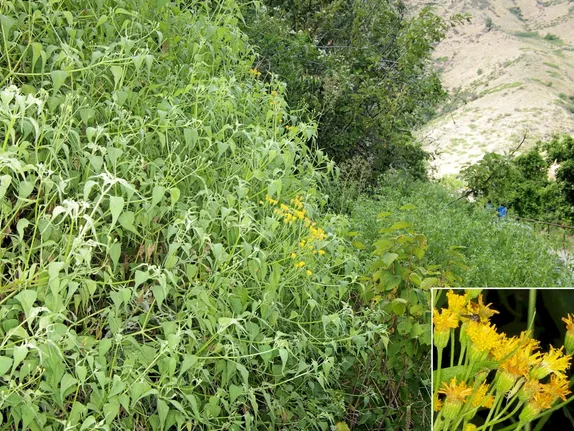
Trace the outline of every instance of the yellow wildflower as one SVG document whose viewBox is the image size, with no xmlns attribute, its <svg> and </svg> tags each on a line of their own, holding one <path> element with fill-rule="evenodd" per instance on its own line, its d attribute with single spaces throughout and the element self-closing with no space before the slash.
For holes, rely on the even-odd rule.
<svg viewBox="0 0 574 431">
<path fill-rule="evenodd" d="M 433 312 L 433 342 L 436 347 L 440 349 L 445 347 L 448 343 L 449 338 L 450 334 L 450 330 L 458 326 L 458 317 L 448 309 L 442 309 L 440 314 L 436 309 Z"/>
<path fill-rule="evenodd" d="M 300 261 L 296 263 L 295 266 L 296 268 L 300 268 L 304 267 L 306 263 L 304 261 Z"/>
<path fill-rule="evenodd" d="M 550 346 L 550 351 L 546 353 L 542 356 L 541 360 L 533 372 L 536 377 L 540 379 L 552 373 L 556 374 L 560 377 L 565 377 L 563 372 L 570 367 L 571 355 L 564 355 L 563 350 L 563 346 L 558 349 Z"/>
<path fill-rule="evenodd" d="M 453 292 L 453 290 L 449 290 L 447 293 L 448 304 L 448 308 L 455 314 L 460 314 L 467 302 L 467 295 L 458 295 Z"/>
<path fill-rule="evenodd" d="M 436 413 L 437 412 L 441 410 L 443 404 L 442 400 L 438 399 L 438 397 L 436 397 L 434 398 L 433 409 Z"/>
<path fill-rule="evenodd" d="M 319 250 L 318 251 L 319 255 L 324 255 L 325 253 L 325 251 L 321 249 Z"/>
<path fill-rule="evenodd" d="M 483 383 L 478 386 L 474 392 L 472 402 L 472 407 L 484 407 L 491 408 L 493 404 L 494 400 L 494 396 L 492 395 L 487 396 L 487 392 L 488 392 L 490 388 L 488 384 Z"/>
<path fill-rule="evenodd" d="M 466 383 L 463 381 L 458 384 L 456 382 L 456 377 L 453 377 L 449 384 L 445 382 L 442 383 L 443 387 L 437 391 L 438 393 L 445 394 L 446 398 L 441 411 L 443 415 L 446 419 L 455 419 L 458 415 L 459 412 L 467 397 L 473 392 L 472 388 L 466 386 Z"/>
<path fill-rule="evenodd" d="M 290 255 L 291 258 L 294 259 L 298 256 L 297 255 L 295 252 L 292 252 Z"/>
<path fill-rule="evenodd" d="M 499 342 L 502 336 L 496 332 L 496 326 L 486 323 L 486 324 L 469 321 L 466 329 L 466 333 L 472 342 L 469 354 L 472 361 L 485 360 L 488 354 Z"/>
<path fill-rule="evenodd" d="M 306 270 L 306 272 L 307 276 L 308 276 L 312 275 L 312 271 L 310 270 Z"/>
<path fill-rule="evenodd" d="M 566 401 L 566 396 L 572 392 L 569 389 L 569 382 L 567 378 L 556 376 L 558 375 L 551 375 L 550 382 L 545 385 L 545 389 L 547 393 L 548 393 L 554 397 L 554 399 L 560 398 L 564 401 Z"/>
<path fill-rule="evenodd" d="M 571 314 L 569 312 L 567 316 L 568 317 L 560 319 L 566 323 L 566 327 L 567 331 L 574 331 L 574 316 Z"/>
</svg>

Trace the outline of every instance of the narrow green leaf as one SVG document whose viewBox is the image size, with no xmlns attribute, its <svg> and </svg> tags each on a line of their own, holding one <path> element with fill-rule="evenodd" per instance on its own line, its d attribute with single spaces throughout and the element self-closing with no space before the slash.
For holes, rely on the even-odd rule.
<svg viewBox="0 0 574 431">
<path fill-rule="evenodd" d="M 112 216 L 112 221 L 109 229 L 112 230 L 116 223 L 123 209 L 124 205 L 124 198 L 120 196 L 110 196 L 110 209 Z"/>
<path fill-rule="evenodd" d="M 123 75 L 124 72 L 123 67 L 119 66 L 111 66 L 110 69 L 112 74 L 114 78 L 114 88 L 118 88 L 118 87 L 121 82 Z"/>
<path fill-rule="evenodd" d="M 173 207 L 179 201 L 181 193 L 180 189 L 176 187 L 174 187 L 169 190 L 170 191 L 171 205 Z"/>
<path fill-rule="evenodd" d="M 121 256 L 121 243 L 119 242 L 114 242 L 110 247 L 109 251 L 109 255 L 113 265 L 113 268 L 114 272 L 116 271 L 120 256 Z"/>
</svg>

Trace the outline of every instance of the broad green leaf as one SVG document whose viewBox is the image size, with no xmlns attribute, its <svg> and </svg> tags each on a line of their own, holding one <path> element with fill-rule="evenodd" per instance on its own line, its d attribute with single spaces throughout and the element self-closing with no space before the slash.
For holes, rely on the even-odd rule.
<svg viewBox="0 0 574 431">
<path fill-rule="evenodd" d="M 115 419 L 119 415 L 121 405 L 118 399 L 114 397 L 115 398 L 110 397 L 108 402 L 104 404 L 103 409 L 104 416 L 106 424 L 110 425 Z"/>
<path fill-rule="evenodd" d="M 80 431 L 87 430 L 91 430 L 95 428 L 94 425 L 96 424 L 96 420 L 93 415 L 89 415 L 84 421 L 80 429 Z"/>
<path fill-rule="evenodd" d="M 69 72 L 60 70 L 54 70 L 50 72 L 50 74 L 53 85 L 53 93 L 56 94 L 61 87 L 69 76 Z"/>
<path fill-rule="evenodd" d="M 140 69 L 144 59 L 145 58 L 141 55 L 137 55 L 132 57 L 132 60 L 134 64 L 137 73 Z"/>
<path fill-rule="evenodd" d="M 25 229 L 30 225 L 30 221 L 29 220 L 25 218 L 21 218 L 18 222 L 17 224 L 17 228 L 18 234 L 21 240 L 23 239 L 24 235 L 24 229 Z"/>
<path fill-rule="evenodd" d="M 0 15 L 0 24 L 5 38 L 9 40 L 11 39 L 11 36 L 10 31 L 15 24 L 16 24 L 17 20 L 9 16 L 4 15 Z"/>
<path fill-rule="evenodd" d="M 5 356 L 0 356 L 0 376 L 4 376 L 11 368 L 12 367 L 13 359 Z"/>
<path fill-rule="evenodd" d="M 116 223 L 123 209 L 124 205 L 124 198 L 120 196 L 110 196 L 110 209 L 112 216 L 112 221 L 109 229 L 112 230 Z"/>
<path fill-rule="evenodd" d="M 197 142 L 198 140 L 198 133 L 196 129 L 195 128 L 191 129 L 187 128 L 183 130 L 185 142 L 188 147 L 193 148 Z"/>
<path fill-rule="evenodd" d="M 103 165 L 103 157 L 99 155 L 90 155 L 89 158 L 90 164 L 93 168 L 96 173 L 102 172 L 101 171 L 101 169 Z"/>
<path fill-rule="evenodd" d="M 224 248 L 222 244 L 220 243 L 215 243 L 217 244 L 212 244 L 212 251 L 216 260 L 216 261 L 220 261 L 224 252 Z"/>
<path fill-rule="evenodd" d="M 245 366 L 239 363 L 236 363 L 237 370 L 239 371 L 242 377 L 243 381 L 246 385 L 249 385 L 249 373 Z"/>
<path fill-rule="evenodd" d="M 384 254 L 383 254 L 380 259 L 381 259 L 384 264 L 385 264 L 387 268 L 398 258 L 398 254 L 394 253 L 390 253 L 388 252 Z"/>
<path fill-rule="evenodd" d="M 242 387 L 232 384 L 229 386 L 229 390 L 230 402 L 232 403 L 241 395 L 243 394 L 243 390 Z"/>
<path fill-rule="evenodd" d="M 168 404 L 162 399 L 158 399 L 157 401 L 157 405 L 158 413 L 160 421 L 160 429 L 164 430 L 167 416 L 170 410 Z"/>
<path fill-rule="evenodd" d="M 226 152 L 229 147 L 229 144 L 225 142 L 219 141 L 217 142 L 218 154 L 220 158 L 225 152 Z"/>
<path fill-rule="evenodd" d="M 14 297 L 21 305 L 26 317 L 29 317 L 29 314 L 32 307 L 37 298 L 37 292 L 34 290 L 23 290 Z"/>
<path fill-rule="evenodd" d="M 412 328 L 412 324 L 409 320 L 405 319 L 401 321 L 400 321 L 397 326 L 397 331 L 402 335 L 404 335 L 409 334 Z"/>
<path fill-rule="evenodd" d="M 158 304 L 161 308 L 161 306 L 166 297 L 166 292 L 163 286 L 157 284 L 153 286 L 152 291 L 154 297 L 158 303 Z"/>
<path fill-rule="evenodd" d="M 198 357 L 194 355 L 189 355 L 187 354 L 183 356 L 183 359 L 180 368 L 179 377 L 180 377 L 188 370 L 196 364 L 198 360 Z"/>
<path fill-rule="evenodd" d="M 34 189 L 34 183 L 32 182 L 26 181 L 22 181 L 19 183 L 18 192 L 18 197 L 22 199 L 24 199 L 28 198 L 33 191 Z"/>
<path fill-rule="evenodd" d="M 4 175 L 0 177 L 0 200 L 4 197 L 11 183 L 12 179 L 12 177 L 8 175 Z"/>
<path fill-rule="evenodd" d="M 406 228 L 410 226 L 411 225 L 407 222 L 403 221 L 400 221 L 395 223 L 389 228 L 392 230 L 396 230 Z"/>
<path fill-rule="evenodd" d="M 134 226 L 135 214 L 131 211 L 125 211 L 119 216 L 118 220 L 120 224 L 123 228 L 136 234 L 138 233 L 135 227 Z"/>
<path fill-rule="evenodd" d="M 13 364 L 12 369 L 14 370 L 26 357 L 28 353 L 28 347 L 25 345 L 18 345 L 13 347 Z"/>
<path fill-rule="evenodd" d="M 144 271 L 136 270 L 135 275 L 135 288 L 136 288 L 147 281 L 148 280 L 150 276 L 149 271 Z"/>
<path fill-rule="evenodd" d="M 439 286 L 439 279 L 437 278 L 424 278 L 420 284 L 420 288 L 423 289 L 427 290 L 431 288 L 431 287 L 435 287 Z"/>
<path fill-rule="evenodd" d="M 84 108 L 79 110 L 80 116 L 81 119 L 84 124 L 84 125 L 88 125 L 90 119 L 94 117 L 96 113 L 96 111 L 92 108 Z"/>
<path fill-rule="evenodd" d="M 107 15 L 101 15 L 96 24 L 95 28 L 97 28 L 106 22 L 107 22 L 108 18 Z"/>
<path fill-rule="evenodd" d="M 394 313 L 398 315 L 401 315 L 405 313 L 407 305 L 407 301 L 405 299 L 401 298 L 396 298 L 391 302 L 391 307 Z"/>
<path fill-rule="evenodd" d="M 89 195 L 93 187 L 97 185 L 97 182 L 96 182 L 92 180 L 89 180 L 85 183 L 83 192 L 84 198 L 85 201 L 89 201 Z"/>
<path fill-rule="evenodd" d="M 400 210 L 407 211 L 411 210 L 416 209 L 416 206 L 410 203 L 404 205 L 399 208 Z"/>
<path fill-rule="evenodd" d="M 130 392 L 131 404 L 130 408 L 134 408 L 136 404 L 143 395 L 151 389 L 150 385 L 145 381 L 137 381 L 132 384 Z"/>
<path fill-rule="evenodd" d="M 176 187 L 174 187 L 169 190 L 170 191 L 171 205 L 173 207 L 179 201 L 181 193 L 180 189 Z"/>
<path fill-rule="evenodd" d="M 152 200 L 151 205 L 152 209 L 154 207 L 164 198 L 166 189 L 164 186 L 159 185 L 154 187 L 152 193 Z"/>
<path fill-rule="evenodd" d="M 71 374 L 67 373 L 62 377 L 62 378 L 60 382 L 60 396 L 63 401 L 69 392 L 67 391 L 70 389 L 74 387 L 77 383 L 78 382 L 76 378 L 74 378 Z"/>
<path fill-rule="evenodd" d="M 270 196 L 274 196 L 279 197 L 281 193 L 282 186 L 282 182 L 280 179 L 276 179 L 271 182 L 268 186 L 267 193 Z"/>
</svg>

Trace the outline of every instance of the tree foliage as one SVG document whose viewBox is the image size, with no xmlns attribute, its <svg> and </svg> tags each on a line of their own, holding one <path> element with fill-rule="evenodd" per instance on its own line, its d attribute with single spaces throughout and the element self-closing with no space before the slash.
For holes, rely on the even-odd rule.
<svg viewBox="0 0 574 431">
<path fill-rule="evenodd" d="M 572 222 L 574 215 L 572 208 L 574 204 L 574 140 L 568 136 L 556 137 L 549 142 L 540 142 L 526 153 L 516 156 L 488 153 L 478 162 L 465 168 L 461 174 L 473 195 L 486 198 L 496 203 L 505 203 L 520 216 L 550 221 L 563 221 Z M 554 179 L 550 173 L 552 166 L 556 166 Z"/>
<path fill-rule="evenodd" d="M 428 66 L 433 46 L 443 38 L 446 27 L 445 22 L 426 8 L 411 18 L 403 2 L 369 0 L 360 2 L 345 0 L 264 0 L 262 9 L 257 13 L 253 9 L 247 12 L 246 30 L 252 42 L 258 46 L 260 55 L 256 64 L 258 71 L 278 74 L 287 84 L 288 92 L 287 100 L 291 106 L 307 106 L 319 116 L 318 143 L 337 161 L 348 160 L 357 155 L 368 161 L 376 174 L 391 168 L 406 169 L 420 177 L 426 176 L 424 162 L 428 156 L 413 139 L 411 131 L 444 95 L 439 78 Z"/>
</svg>

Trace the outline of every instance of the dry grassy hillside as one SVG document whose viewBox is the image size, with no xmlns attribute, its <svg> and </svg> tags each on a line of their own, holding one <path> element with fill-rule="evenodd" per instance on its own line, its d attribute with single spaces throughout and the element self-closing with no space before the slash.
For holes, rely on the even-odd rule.
<svg viewBox="0 0 574 431">
<path fill-rule="evenodd" d="M 549 137 L 556 133 L 574 133 L 574 0 L 543 1 L 539 0 L 445 0 L 430 3 L 417 0 L 411 0 L 406 2 L 416 7 L 426 4 L 434 4 L 438 13 L 446 17 L 458 12 L 472 14 L 472 23 L 456 26 L 435 50 L 436 65 L 442 70 L 444 84 L 451 96 L 438 117 L 423 127 L 418 133 L 427 149 L 439 152 L 435 163 L 435 175 L 456 174 L 465 163 L 477 161 L 485 151 L 502 152 L 514 148 L 524 133 L 528 133 L 527 145 Z"/>
</svg>

